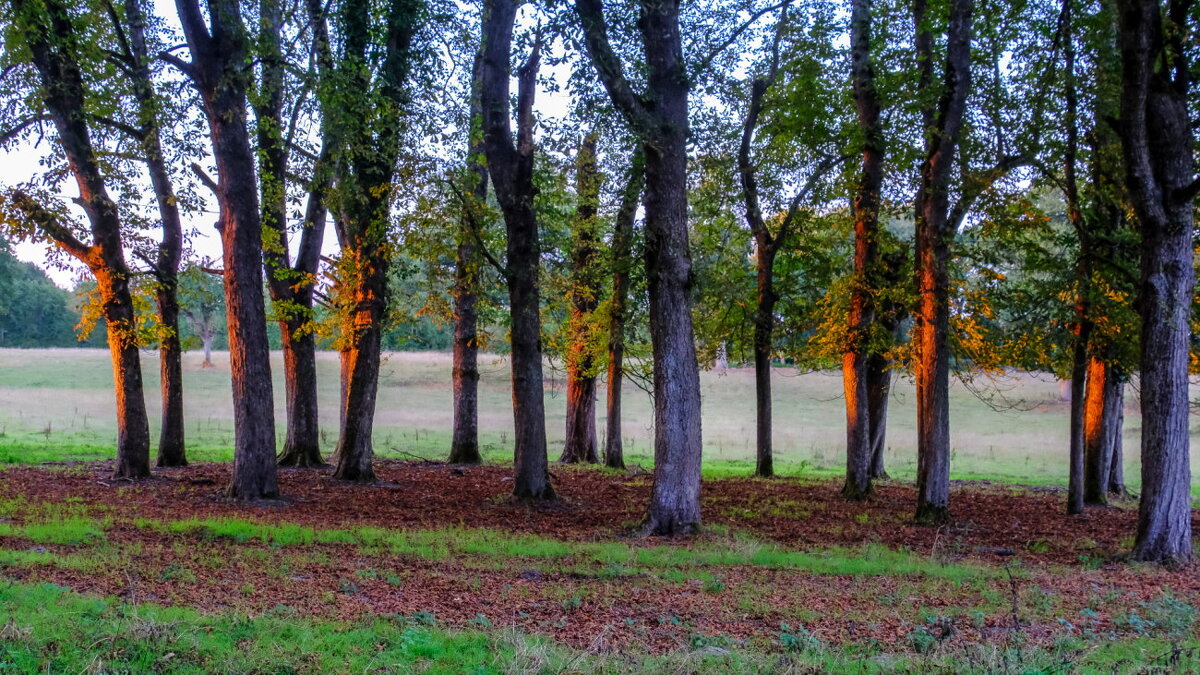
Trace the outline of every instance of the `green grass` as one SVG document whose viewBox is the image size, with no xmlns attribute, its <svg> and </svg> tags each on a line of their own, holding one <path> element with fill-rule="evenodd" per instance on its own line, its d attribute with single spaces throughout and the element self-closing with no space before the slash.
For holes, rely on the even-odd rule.
<svg viewBox="0 0 1200 675">
<path fill-rule="evenodd" d="M 443 628 L 427 613 L 344 622 L 312 620 L 282 605 L 256 616 L 227 612 L 206 615 L 192 610 L 85 596 L 51 584 L 0 583 L 0 615 L 8 619 L 0 628 L 0 667 L 11 672 L 143 672 L 180 673 L 231 672 L 312 673 L 336 672 L 523 673 L 597 672 L 601 673 L 738 672 L 914 672 L 1007 673 L 1066 671 L 1073 667 L 1085 672 L 1118 672 L 1152 664 L 1184 673 L 1200 667 L 1195 645 L 1148 638 L 1103 641 L 1090 645 L 1064 638 L 1054 649 L 960 643 L 931 644 L 928 653 L 889 652 L 874 644 L 832 648 L 799 627 L 782 625 L 772 645 L 742 645 L 721 635 L 694 634 L 689 643 L 661 656 L 627 652 L 603 654 L 581 652 L 478 619 L 469 630 Z"/>
<path fill-rule="evenodd" d="M 105 350 L 62 349 L 0 351 L 0 464 L 111 458 L 115 430 L 109 358 Z M 1007 412 L 998 411 L 956 382 L 951 391 L 952 472 L 954 478 L 995 480 L 1037 485 L 1060 485 L 1066 482 L 1067 405 L 1058 400 L 1058 384 L 1049 376 L 1021 375 L 982 385 L 999 405 L 1017 405 Z M 389 353 L 382 368 L 374 440 L 378 456 L 443 458 L 449 446 L 452 415 L 449 354 L 434 353 Z M 833 373 L 798 374 L 787 368 L 773 369 L 776 466 L 785 475 L 820 478 L 843 471 L 844 417 L 840 375 Z M 752 469 L 754 416 L 753 374 L 751 369 L 731 369 L 723 373 L 703 372 L 702 380 L 705 476 L 748 475 Z M 216 354 L 216 368 L 201 369 L 199 353 L 185 354 L 188 454 L 195 461 L 228 461 L 233 437 L 227 355 Z M 487 460 L 511 462 L 512 422 L 508 364 L 500 357 L 481 356 L 479 439 Z M 889 413 L 888 471 L 897 478 L 910 479 L 915 473 L 915 424 L 913 384 L 902 377 L 896 383 Z M 652 413 L 648 396 L 629 386 L 624 407 L 624 439 L 629 462 L 651 467 Z M 336 353 L 319 354 L 319 397 L 325 449 L 332 450 L 336 441 L 338 371 Z M 547 368 L 546 393 L 547 431 L 553 457 L 563 441 L 565 404 L 563 372 Z M 1127 479 L 1135 489 L 1139 474 L 1136 447 L 1140 426 L 1133 390 L 1129 390 L 1125 429 Z M 143 369 L 152 428 L 158 421 L 158 371 L 155 353 L 143 353 Z M 277 353 L 273 359 L 278 425 L 284 423 L 282 363 Z M 1200 487 L 1200 455 L 1192 474 Z"/>
<path fill-rule="evenodd" d="M 792 551 L 743 536 L 732 536 L 715 531 L 691 547 L 665 546 L 635 546 L 621 542 L 574 542 L 480 528 L 447 528 L 432 530 L 391 530 L 373 527 L 327 530 L 317 530 L 292 524 L 274 525 L 226 518 L 218 519 L 194 519 L 164 523 L 145 519 L 134 521 L 138 527 L 159 532 L 214 539 L 227 539 L 240 543 L 255 541 L 279 547 L 324 544 L 351 545 L 435 561 L 470 557 L 502 565 L 516 559 L 525 563 L 550 562 L 602 567 L 626 566 L 626 573 L 650 572 L 660 574 L 683 568 L 696 569 L 746 565 L 770 569 L 791 569 L 818 575 L 851 576 L 918 576 L 955 581 L 989 577 L 996 572 L 980 566 L 963 564 L 944 564 L 907 551 L 895 551 L 879 544 L 856 548 L 833 548 L 818 552 Z"/>
<path fill-rule="evenodd" d="M 89 545 L 100 543 L 105 539 L 106 522 L 80 517 L 69 517 L 62 519 L 30 522 L 21 525 L 0 522 L 0 536 L 24 538 L 39 544 L 64 545 L 68 546 Z"/>
</svg>

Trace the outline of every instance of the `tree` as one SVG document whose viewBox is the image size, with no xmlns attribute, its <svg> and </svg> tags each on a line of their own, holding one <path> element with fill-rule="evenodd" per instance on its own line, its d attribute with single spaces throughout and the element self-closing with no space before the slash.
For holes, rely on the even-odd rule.
<svg viewBox="0 0 1200 675">
<path fill-rule="evenodd" d="M 267 283 L 280 333 L 283 356 L 287 423 L 284 445 L 277 460 L 281 466 L 325 467 L 320 451 L 316 367 L 316 340 L 313 328 L 314 292 L 327 215 L 325 201 L 330 185 L 328 134 L 324 134 L 322 149 L 314 164 L 295 263 L 291 262 L 288 244 L 287 212 L 290 142 L 295 130 L 286 128 L 284 113 L 286 91 L 302 87 L 287 79 L 288 65 L 281 43 L 284 20 L 282 6 L 275 0 L 260 1 L 258 47 L 260 64 L 257 90 L 252 98 L 255 115 L 263 235 L 263 253 Z M 313 47 L 319 79 L 328 77 L 333 66 L 323 7 L 318 2 L 308 2 L 309 22 L 313 32 Z"/>
<path fill-rule="evenodd" d="M 511 320 L 510 334 L 515 438 L 513 495 L 520 499 L 544 500 L 555 498 L 547 467 L 538 276 L 540 251 L 538 225 L 533 203 L 536 192 L 534 185 L 533 105 L 541 45 L 539 39 L 518 74 L 517 135 L 513 140 L 510 115 L 510 54 L 517 3 L 512 0 L 490 0 L 484 10 L 480 97 L 483 115 L 483 143 L 494 190 L 505 220 L 507 235 L 506 256 L 503 269 L 509 293 Z"/>
<path fill-rule="evenodd" d="M 182 359 L 179 316 L 178 277 L 183 249 L 183 230 L 178 200 L 170 173 L 162 137 L 162 120 L 164 112 L 151 75 L 152 58 L 147 41 L 147 17 L 140 0 L 126 0 L 124 25 L 112 2 L 104 3 L 113 23 L 121 49 L 120 58 L 130 79 L 137 106 L 137 125 L 129 127 L 129 132 L 141 146 L 159 213 L 161 236 L 154 258 L 142 256 L 155 280 L 154 288 L 158 319 L 162 413 L 157 465 L 161 467 L 187 466 L 184 430 Z"/>
<path fill-rule="evenodd" d="M 876 446 L 873 426 L 885 424 L 887 387 L 870 351 L 870 337 L 876 311 L 871 285 L 879 267 L 878 225 L 883 177 L 884 148 L 880 117 L 881 105 L 876 89 L 872 55 L 871 0 L 854 0 L 851 17 L 851 60 L 853 90 L 862 140 L 861 159 L 857 189 L 854 198 L 854 274 L 851 284 L 850 308 L 847 319 L 847 343 L 842 365 L 847 417 L 847 470 L 843 493 L 848 499 L 863 499 L 872 492 L 872 481 L 876 474 Z M 882 447 L 879 447 L 879 463 L 882 464 Z M 872 417 L 875 412 L 881 416 L 878 420 Z"/>
<path fill-rule="evenodd" d="M 331 206 L 337 215 L 337 231 L 341 249 L 336 272 L 335 301 L 341 316 L 339 343 L 342 381 L 341 432 L 335 456 L 335 478 L 357 481 L 374 481 L 372 434 L 377 391 L 382 331 L 388 300 L 388 275 L 394 249 L 389 237 L 393 180 L 403 141 L 409 98 L 407 79 L 417 57 L 413 42 L 426 14 L 422 0 L 390 0 L 383 8 L 382 25 L 375 25 L 373 4 L 367 0 L 350 0 L 342 4 L 336 17 L 343 37 L 337 61 L 336 86 L 324 92 L 323 113 L 328 116 L 337 140 L 333 156 L 336 190 Z"/>
<path fill-rule="evenodd" d="M 561 461 L 568 463 L 599 463 L 595 417 L 597 372 L 598 368 L 596 313 L 601 293 L 599 272 L 600 222 L 598 214 L 602 179 L 597 166 L 596 145 L 599 133 L 592 131 L 583 139 L 577 155 L 576 211 L 572 226 L 569 258 L 570 268 L 567 297 L 570 307 L 568 323 L 569 343 L 566 357 L 567 373 L 567 400 L 565 444 Z"/>
<path fill-rule="evenodd" d="M 648 87 L 643 94 L 636 93 L 609 41 L 602 0 L 576 0 L 575 9 L 580 19 L 590 60 L 611 98 L 642 144 L 645 160 L 646 260 L 650 307 L 649 311 L 654 367 L 655 446 L 655 475 L 644 533 L 656 535 L 685 534 L 697 530 L 701 522 L 700 495 L 701 442 L 699 377 L 690 310 L 691 263 L 688 240 L 686 181 L 689 77 L 683 60 L 678 1 L 639 1 L 640 27 Z"/>
<path fill-rule="evenodd" d="M 1191 33 L 1189 1 L 1169 2 L 1165 11 L 1156 0 L 1121 0 L 1117 3 L 1119 48 L 1122 58 L 1121 118 L 1120 129 L 1126 168 L 1126 184 L 1142 233 L 1141 281 L 1138 302 L 1141 318 L 1142 490 L 1133 559 L 1176 564 L 1192 560 L 1188 411 L 1188 376 L 1190 321 L 1194 283 L 1193 257 L 1194 197 L 1200 185 L 1194 178 L 1193 135 L 1189 114 L 1190 64 L 1184 40 Z"/>
<path fill-rule="evenodd" d="M 274 414 L 262 273 L 262 231 L 254 158 L 246 116 L 247 94 L 251 73 L 245 66 L 249 57 L 249 43 L 239 4 L 231 0 L 210 0 L 207 24 L 198 0 L 176 0 L 176 5 L 192 61 L 169 57 L 189 78 L 201 97 L 219 177 L 212 187 L 220 210 L 218 225 L 223 249 L 223 272 L 233 394 L 235 438 L 233 477 L 228 491 L 232 498 L 251 501 L 276 497 L 279 491 L 275 458 Z"/>
<path fill-rule="evenodd" d="M 457 238 L 453 287 L 453 366 L 452 375 L 454 406 L 451 449 L 449 461 L 453 463 L 479 464 L 482 460 L 478 440 L 478 355 L 479 349 L 477 279 L 480 271 L 476 240 L 480 235 L 476 214 L 487 201 L 488 171 L 483 143 L 481 89 L 482 50 L 477 48 L 472 67 L 469 111 L 470 115 L 466 175 L 468 189 L 462 201 Z"/>
<path fill-rule="evenodd" d="M 610 253 L 612 284 L 609 308 L 606 410 L 606 432 L 603 462 L 607 467 L 624 469 L 622 430 L 622 388 L 624 377 L 625 336 L 628 311 L 627 307 L 630 283 L 630 274 L 633 263 L 632 246 L 636 214 L 644 186 L 644 158 L 639 150 L 634 154 L 621 195 L 620 203 L 615 219 Z"/>
<path fill-rule="evenodd" d="M 90 226 L 90 243 L 80 239 L 74 224 L 61 212 L 23 189 L 10 190 L 3 198 L 4 220 L 20 234 L 49 239 L 88 267 L 96 280 L 112 358 L 117 410 L 117 458 L 113 475 L 117 478 L 140 478 L 149 476 L 149 429 L 142 387 L 136 316 L 130 287 L 131 273 L 125 259 L 121 216 L 117 203 L 110 197 L 107 181 L 88 122 L 92 117 L 87 107 L 89 95 L 81 62 L 85 57 L 78 27 L 67 7 L 54 0 L 18 0 L 12 5 L 11 25 L 5 40 L 12 40 L 36 74 L 36 96 L 42 109 L 34 114 L 45 114 L 53 122 L 59 146 L 65 156 L 80 193 L 77 203 L 83 208 Z"/>
<path fill-rule="evenodd" d="M 204 355 L 202 368 L 212 368 L 211 352 L 218 333 L 218 319 L 224 312 L 223 288 L 217 277 L 199 266 L 191 265 L 183 269 L 179 276 L 179 295 L 180 309 L 190 324 L 193 332 L 200 339 Z"/>
<path fill-rule="evenodd" d="M 914 333 L 916 361 L 918 449 L 918 500 L 916 520 L 925 523 L 940 523 L 949 519 L 949 388 L 950 354 L 947 341 L 950 321 L 950 287 L 948 267 L 955 222 L 949 215 L 949 189 L 970 86 L 972 0 L 950 0 L 944 75 L 937 103 L 923 108 L 922 115 L 926 139 L 915 211 L 916 283 L 919 298 Z M 934 81 L 932 17 L 927 16 L 928 0 L 915 0 L 913 9 L 916 32 L 914 43 L 919 71 L 920 90 L 930 89 Z"/>
</svg>

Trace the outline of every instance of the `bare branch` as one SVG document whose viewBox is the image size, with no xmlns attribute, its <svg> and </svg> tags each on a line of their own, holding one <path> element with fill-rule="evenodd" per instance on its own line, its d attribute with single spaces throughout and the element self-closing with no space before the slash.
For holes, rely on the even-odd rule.
<svg viewBox="0 0 1200 675">
<path fill-rule="evenodd" d="M 6 130 L 0 131 L 0 146 L 4 145 L 20 134 L 31 125 L 44 121 L 51 120 L 49 115 L 38 114 L 40 115 L 30 115 L 20 120 L 13 126 Z"/>
<path fill-rule="evenodd" d="M 603 15 L 603 0 L 575 0 L 576 13 L 580 18 L 585 40 L 585 45 L 591 61 L 597 73 L 616 106 L 638 133 L 647 133 L 653 126 L 653 120 L 642 98 L 635 92 L 625 75 L 621 61 L 614 51 L 608 39 L 608 28 Z"/>
<path fill-rule="evenodd" d="M 69 254 L 92 267 L 95 249 L 81 241 L 67 224 L 63 222 L 58 214 L 47 208 L 27 193 L 18 189 L 8 191 L 7 199 L 27 220 L 52 239 Z"/>
<path fill-rule="evenodd" d="M 791 4 L 792 0 L 783 0 L 776 4 L 762 9 L 754 13 L 725 40 L 700 61 L 692 73 L 693 78 L 708 69 L 714 59 L 722 52 L 733 44 L 741 35 L 745 31 L 755 23 L 763 16 L 774 11 L 785 8 Z"/>
<path fill-rule="evenodd" d="M 213 192 L 213 194 L 219 198 L 219 192 L 217 183 L 209 176 L 199 164 L 193 162 L 190 166 L 193 173 L 198 177 L 201 182 Z"/>
</svg>

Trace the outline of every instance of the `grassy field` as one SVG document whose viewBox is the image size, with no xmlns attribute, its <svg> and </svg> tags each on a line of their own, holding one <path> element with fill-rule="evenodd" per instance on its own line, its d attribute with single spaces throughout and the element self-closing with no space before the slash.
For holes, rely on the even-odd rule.
<svg viewBox="0 0 1200 675">
<path fill-rule="evenodd" d="M 850 504 L 839 497 L 843 425 L 840 376 L 776 370 L 776 445 L 784 480 L 752 480 L 754 379 L 747 369 L 703 374 L 705 450 L 704 532 L 684 539 L 644 539 L 628 536 L 643 514 L 652 478 L 644 472 L 555 466 L 558 502 L 541 508 L 509 500 L 511 419 L 507 362 L 484 357 L 480 425 L 490 465 L 472 467 L 383 459 L 373 485 L 347 485 L 322 471 L 282 470 L 280 502 L 249 506 L 224 499 L 230 457 L 232 421 L 227 360 L 203 370 L 198 354 L 188 354 L 185 373 L 191 466 L 132 483 L 110 482 L 103 460 L 112 456 L 113 405 L 107 352 L 90 350 L 0 350 L 0 577 L 0 672 L 372 672 L 507 673 L 878 672 L 883 673 L 1200 672 L 1200 565 L 1166 569 L 1127 561 L 1136 515 L 1132 500 L 1068 517 L 1056 489 L 967 482 L 954 488 L 955 522 L 941 528 L 916 527 L 911 517 L 915 433 L 912 383 L 900 381 L 891 407 L 889 469 L 900 481 L 883 481 L 872 500 Z M 1036 485 L 1064 483 L 1067 408 L 1053 379 L 1024 375 L 988 384 L 992 406 L 958 383 L 951 396 L 955 476 Z M 390 354 L 383 369 L 376 429 L 377 454 L 397 459 L 444 458 L 450 429 L 449 356 L 442 354 Z M 625 431 L 630 459 L 649 467 L 651 409 L 646 394 L 630 386 Z M 335 444 L 337 355 L 322 354 L 320 368 L 326 450 Z M 546 395 L 552 454 L 563 441 L 563 373 L 549 368 Z M 1127 475 L 1136 480 L 1138 415 L 1126 411 Z M 157 419 L 157 362 L 149 353 L 144 364 L 152 423 Z"/>
<path fill-rule="evenodd" d="M 63 349 L 59 350 L 0 350 L 0 463 L 101 458 L 111 456 L 114 431 L 111 373 L 106 350 Z M 1058 484 L 1066 482 L 1067 404 L 1059 400 L 1059 384 L 1049 376 L 1025 374 L 974 383 L 975 392 L 955 382 L 951 402 L 954 477 L 988 477 L 1030 484 Z M 382 373 L 376 421 L 376 451 L 380 456 L 441 458 L 447 451 L 451 423 L 450 356 L 442 353 L 394 353 L 387 356 Z M 840 375 L 833 373 L 800 374 L 782 367 L 775 372 L 775 445 L 780 467 L 785 474 L 820 475 L 842 470 L 844 422 Z M 749 368 L 702 373 L 706 469 L 713 473 L 746 471 L 754 451 L 753 373 Z M 201 369 L 199 352 L 185 357 L 185 390 L 189 455 L 198 460 L 227 460 L 232 442 L 232 419 L 227 354 L 215 354 L 215 368 Z M 512 421 L 507 360 L 491 355 L 481 358 L 480 413 L 481 441 L 490 460 L 503 461 L 510 451 Z M 889 416 L 888 468 L 894 477 L 911 477 L 915 470 L 914 388 L 911 382 L 902 378 L 895 388 Z M 649 396 L 628 385 L 624 429 L 627 453 L 634 462 L 650 465 L 652 420 Z M 321 412 L 326 450 L 332 451 L 336 442 L 337 354 L 319 355 Z M 563 371 L 549 367 L 546 385 L 547 428 L 553 457 L 562 446 L 565 404 Z M 1126 476 L 1132 486 L 1138 483 L 1137 447 L 1140 423 L 1133 390 L 1129 392 L 1125 426 Z M 143 360 L 152 428 L 158 416 L 158 371 L 156 354 L 146 353 Z M 283 422 L 281 364 L 277 353 L 274 364 L 278 424 Z"/>
</svg>

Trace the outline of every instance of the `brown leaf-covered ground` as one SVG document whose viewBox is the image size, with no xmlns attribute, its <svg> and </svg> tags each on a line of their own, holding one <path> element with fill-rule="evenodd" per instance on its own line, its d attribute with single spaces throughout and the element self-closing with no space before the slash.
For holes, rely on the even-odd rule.
<svg viewBox="0 0 1200 675">
<path fill-rule="evenodd" d="M 339 618 L 429 612 L 447 626 L 507 626 L 548 635 L 573 646 L 604 650 L 633 646 L 657 651 L 712 641 L 764 645 L 778 639 L 781 624 L 801 625 L 825 642 L 838 644 L 871 642 L 907 649 L 919 627 L 960 640 L 1003 640 L 1019 629 L 1026 639 L 1050 640 L 1064 631 L 1061 620 L 1115 635 L 1128 628 L 1121 618 L 1168 594 L 1194 606 L 1200 601 L 1200 567 L 1169 570 L 1127 563 L 1123 559 L 1137 515 L 1131 507 L 1091 509 L 1081 516 L 1066 516 L 1061 491 L 979 483 L 955 485 L 952 495 L 953 524 L 942 528 L 919 527 L 910 522 L 915 494 L 910 485 L 885 482 L 866 503 L 846 503 L 835 481 L 728 479 L 706 481 L 703 492 L 704 520 L 710 531 L 697 537 L 650 541 L 632 537 L 648 496 L 651 476 L 569 467 L 552 468 L 559 502 L 535 508 L 508 500 L 510 470 L 499 466 L 459 467 L 420 462 L 379 461 L 377 484 L 365 486 L 334 481 L 325 471 L 282 470 L 282 500 L 252 507 L 226 500 L 220 491 L 230 475 L 228 465 L 208 464 L 159 471 L 149 481 L 113 483 L 104 464 L 11 467 L 0 472 L 0 499 L 24 499 L 29 505 L 62 504 L 109 523 L 103 546 L 34 546 L 19 537 L 0 537 L 0 549 L 49 551 L 63 558 L 94 555 L 98 564 L 0 565 L 0 575 L 30 581 L 50 581 L 85 592 L 119 595 L 132 601 L 190 605 L 206 610 L 268 611 L 281 605 L 308 615 Z M 276 546 L 155 530 L 135 523 L 135 518 L 166 523 L 193 518 L 230 518 L 331 529 L 371 526 L 396 530 L 482 528 L 576 542 L 620 541 L 632 546 L 737 547 L 748 538 L 792 550 L 823 551 L 842 546 L 852 553 L 872 544 L 910 551 L 916 557 L 975 567 L 979 577 L 955 580 L 916 575 L 830 576 L 754 564 L 610 574 L 566 560 L 543 564 L 520 557 L 500 560 L 473 556 L 436 560 L 354 545 Z"/>
</svg>

